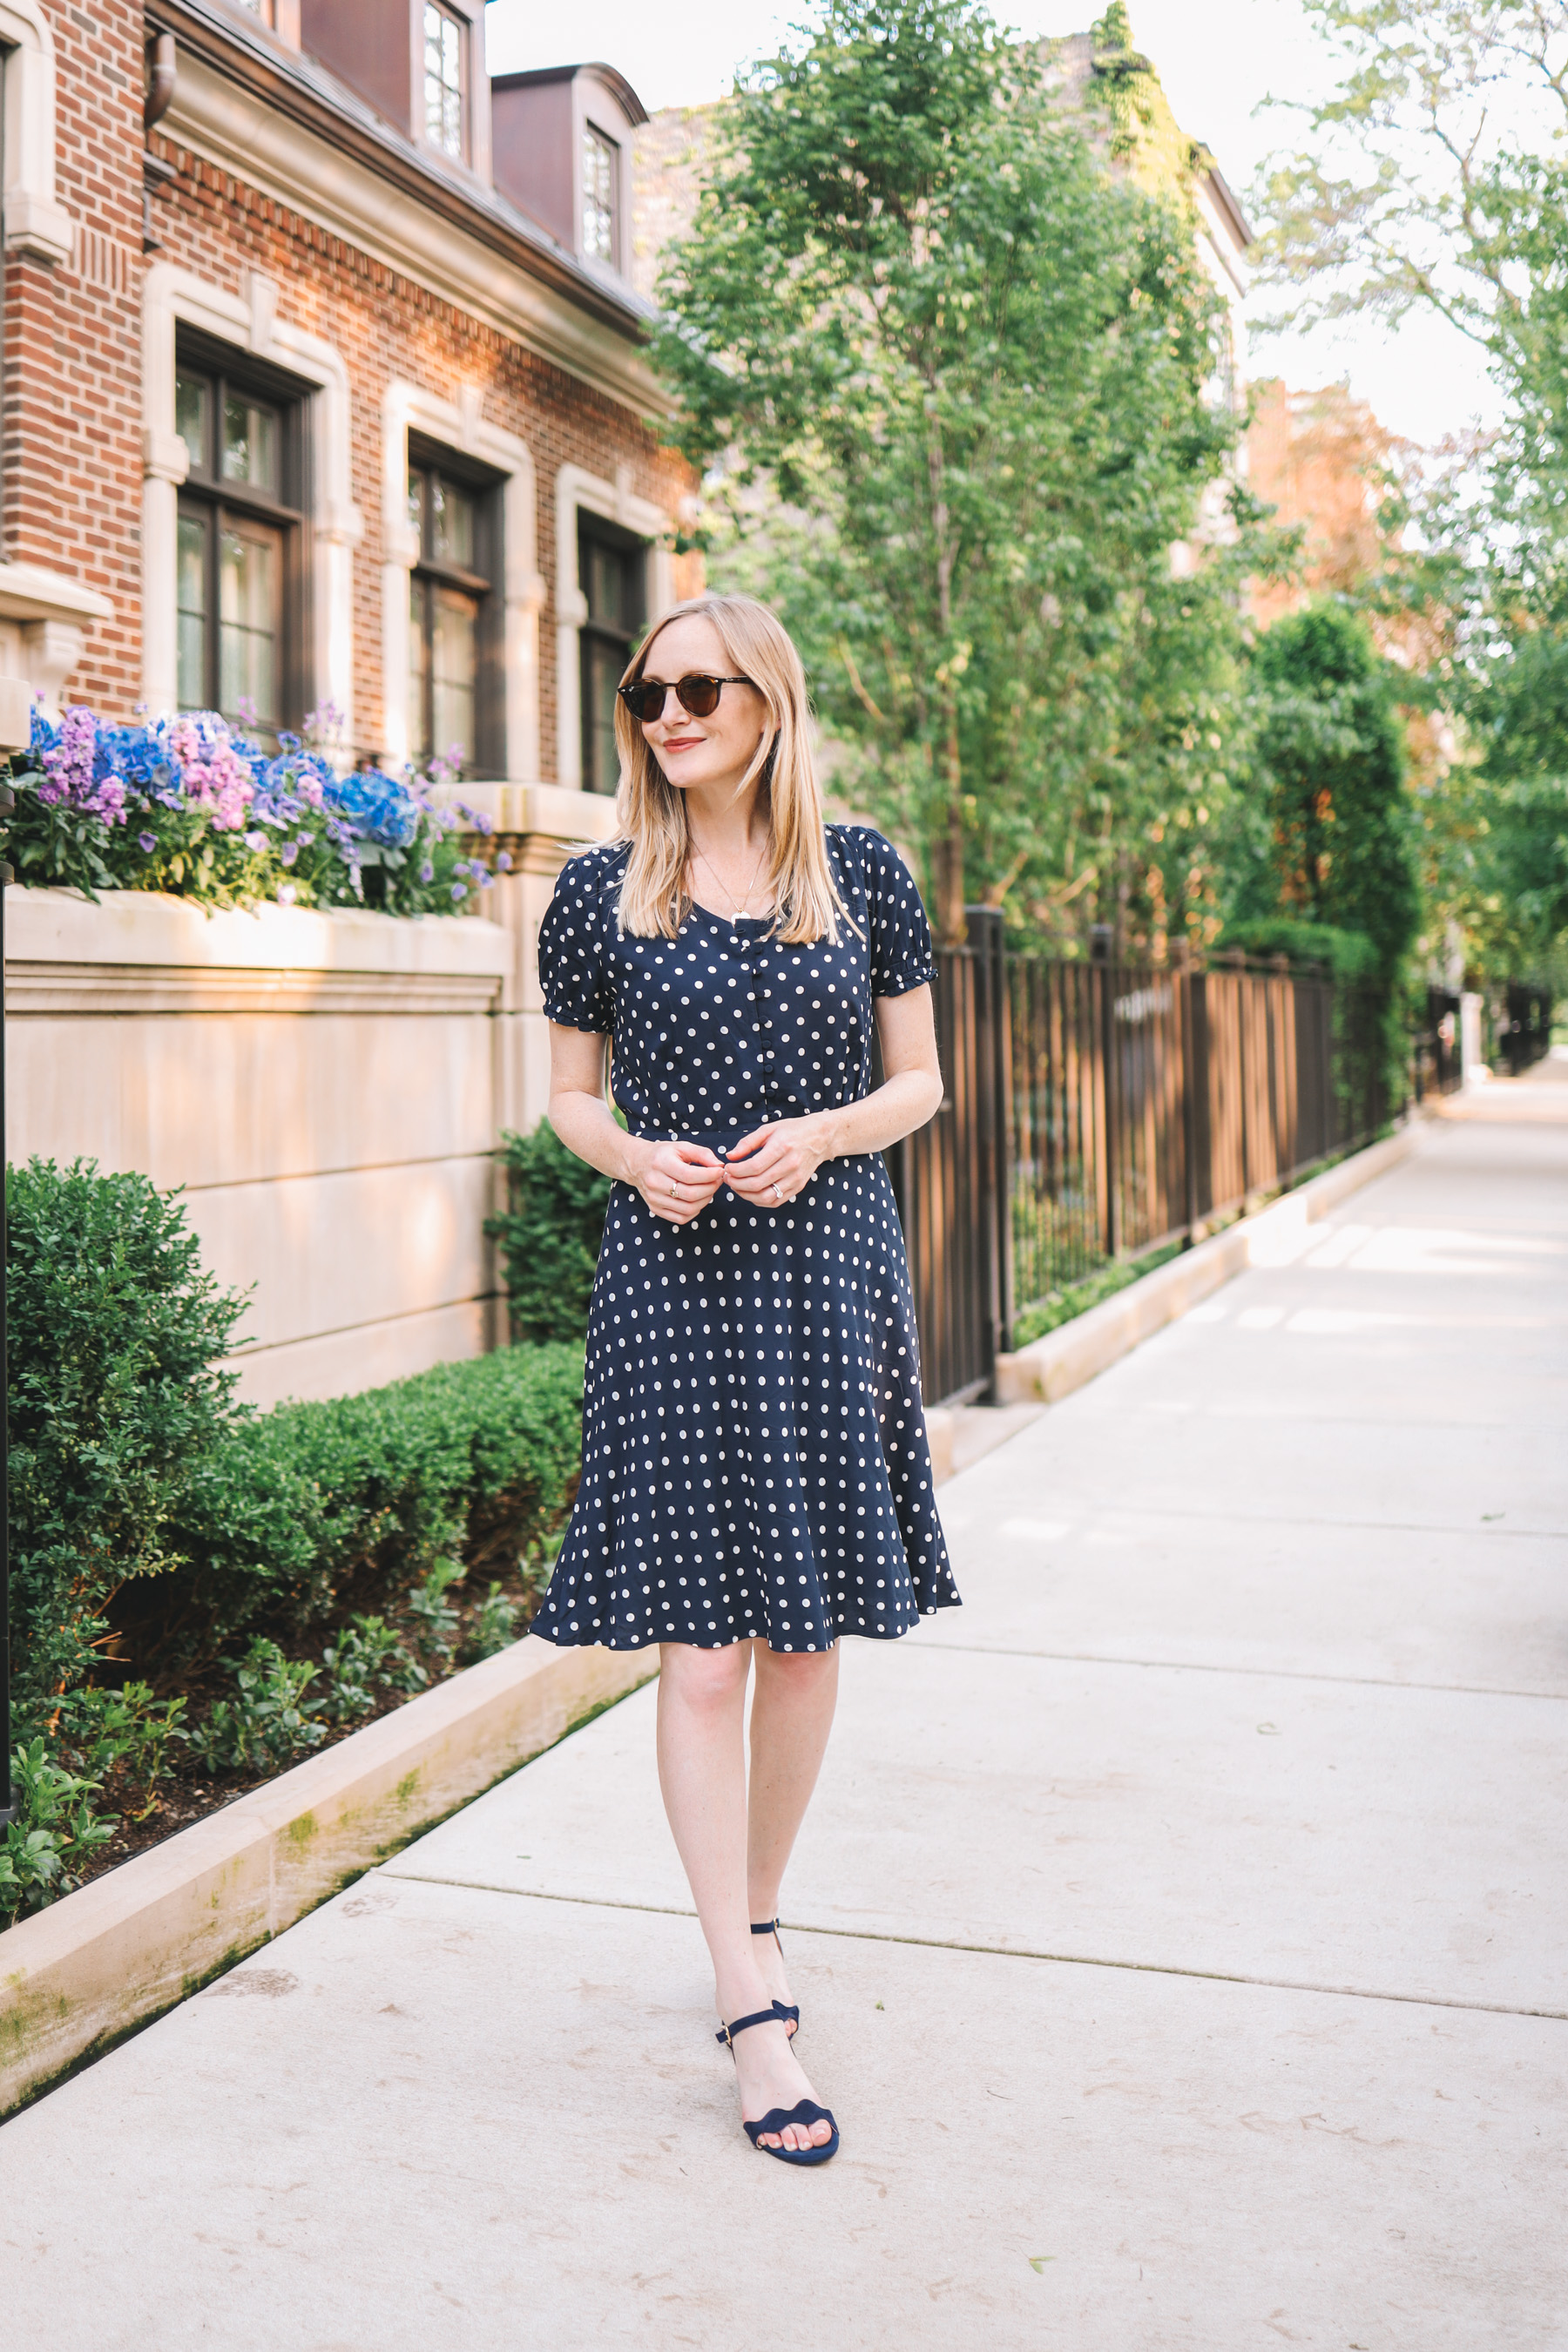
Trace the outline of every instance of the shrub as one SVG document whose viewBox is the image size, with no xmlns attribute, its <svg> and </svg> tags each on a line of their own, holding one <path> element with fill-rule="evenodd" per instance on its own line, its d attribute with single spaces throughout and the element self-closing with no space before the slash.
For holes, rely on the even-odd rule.
<svg viewBox="0 0 1568 2352">
<path fill-rule="evenodd" d="M 89 1801 L 95 1792 L 95 1783 L 69 1772 L 48 1759 L 41 1736 L 15 1749 L 10 1762 L 16 1818 L 7 1824 L 0 1849 L 0 1926 L 11 1926 L 17 1917 L 38 1909 L 78 1886 L 81 1866 L 113 1835 L 115 1823 L 96 1817 Z"/>
<path fill-rule="evenodd" d="M 514 1338 L 537 1341 L 580 1340 L 586 1329 L 590 1299 L 612 1182 L 568 1150 L 543 1119 L 527 1137 L 510 1132 L 503 1139 L 503 1158 L 508 1178 L 509 1205 L 505 1213 L 487 1222 L 485 1231 L 500 1244 Z"/>
<path fill-rule="evenodd" d="M 257 1636 L 243 1659 L 226 1661 L 235 1677 L 234 1697 L 217 1701 L 190 1739 L 193 1749 L 209 1772 L 282 1769 L 302 1751 L 319 1744 L 326 1733 L 318 1718 L 322 1702 L 303 1696 L 318 1670 L 309 1663 L 287 1660 L 277 1643 Z"/>
<path fill-rule="evenodd" d="M 284 1404 L 237 1426 L 191 1482 L 178 1536 L 184 1563 L 161 1598 L 163 1622 L 141 1637 L 146 1656 L 170 1662 L 210 1655 L 214 1643 L 249 1627 L 282 1638 L 379 1608 L 424 1583 L 425 1596 L 408 1604 L 424 1640 L 437 1649 L 449 1636 L 441 1593 L 452 1576 L 431 1578 L 439 1562 L 456 1559 L 463 1570 L 509 1569 L 560 1519 L 573 1494 L 581 1450 L 582 1353 L 560 1347 L 510 1349 L 440 1367 L 381 1389 L 335 1400 Z"/>
<path fill-rule="evenodd" d="M 36 1159 L 7 1177 L 10 1361 L 11 1631 L 15 1702 L 24 1738 L 44 1730 L 61 1696 L 88 1678 L 114 1638 L 109 1612 L 124 1587 L 167 1579 L 182 1558 L 176 1527 L 191 1492 L 236 1426 L 235 1374 L 219 1369 L 246 1302 L 205 1274 L 181 1204 L 138 1174 L 101 1175 L 90 1161 L 63 1169 Z"/>
</svg>

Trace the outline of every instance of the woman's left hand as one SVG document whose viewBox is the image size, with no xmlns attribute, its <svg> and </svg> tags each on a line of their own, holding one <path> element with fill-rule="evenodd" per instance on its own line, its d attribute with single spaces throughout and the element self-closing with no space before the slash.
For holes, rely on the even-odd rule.
<svg viewBox="0 0 1568 2352">
<path fill-rule="evenodd" d="M 738 1195 L 772 1210 L 784 1205 L 802 1190 L 824 1160 L 833 1156 L 826 1125 L 809 1115 L 767 1124 L 740 1140 L 725 1156 L 725 1183 Z"/>
</svg>

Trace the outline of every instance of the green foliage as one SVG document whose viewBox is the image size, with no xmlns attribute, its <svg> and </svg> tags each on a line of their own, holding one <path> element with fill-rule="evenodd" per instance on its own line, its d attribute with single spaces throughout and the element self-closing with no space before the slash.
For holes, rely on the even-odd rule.
<svg viewBox="0 0 1568 2352">
<path fill-rule="evenodd" d="M 491 1581 L 487 1595 L 470 1620 L 463 1647 L 464 1664 L 474 1664 L 510 1646 L 517 1637 L 519 1605 L 507 1597 L 499 1582 Z"/>
<path fill-rule="evenodd" d="M 1561 523 L 1568 488 L 1568 180 L 1561 143 L 1568 123 L 1568 4 L 1545 0 L 1303 0 L 1337 58 L 1338 79 L 1325 101 L 1307 109 L 1299 152 L 1275 158 L 1252 195 L 1255 215 L 1268 226 L 1259 257 L 1266 276 L 1290 290 L 1294 320 L 1423 310 L 1443 316 L 1482 352 L 1503 410 L 1495 430 L 1458 439 L 1415 494 L 1414 548 L 1396 561 L 1378 601 L 1396 627 L 1416 614 L 1426 644 L 1425 677 L 1411 681 L 1407 699 L 1425 694 L 1457 750 L 1421 787 L 1424 875 L 1434 934 L 1459 935 L 1472 983 L 1515 978 L 1568 985 L 1568 756 L 1562 748 L 1568 654 L 1568 542 Z"/>
<path fill-rule="evenodd" d="M 16 1748 L 11 1759 L 11 1779 L 16 1818 L 5 1826 L 0 1851 L 0 1926 L 8 1927 L 79 1885 L 81 1869 L 113 1834 L 115 1824 L 97 1818 L 89 1802 L 97 1784 L 70 1772 L 48 1758 L 41 1736 Z"/>
<path fill-rule="evenodd" d="M 333 1724 L 350 1724 L 372 1713 L 384 1695 L 407 1696 L 428 1680 L 425 1669 L 406 1653 L 400 1633 L 379 1615 L 361 1614 L 351 1618 L 346 1627 L 323 1649 L 321 1665 L 328 1683 L 321 1709 Z"/>
<path fill-rule="evenodd" d="M 488 1654 L 516 1635 L 520 1605 L 501 1587 L 540 1590 L 575 1481 L 581 1454 L 581 1348 L 520 1348 L 447 1366 L 363 1395 L 253 1412 L 234 1402 L 232 1375 L 218 1369 L 244 1301 L 219 1292 L 204 1273 L 180 1203 L 142 1180 L 39 1163 L 10 1171 L 14 1689 L 26 1747 L 23 1816 L 0 1861 L 0 1918 L 66 1892 L 115 1827 L 99 1810 L 140 1821 L 157 1809 L 160 1786 L 182 1765 L 239 1777 L 268 1772 L 466 1657 Z M 457 1588 L 473 1567 L 491 1571 L 488 1597 L 465 1611 Z"/>
<path fill-rule="evenodd" d="M 1230 905 L 1242 926 L 1279 916 L 1371 941 L 1377 977 L 1390 986 L 1399 980 L 1422 919 L 1415 819 L 1405 783 L 1405 738 L 1394 671 L 1376 652 L 1365 622 L 1341 604 L 1324 602 L 1278 622 L 1259 638 L 1252 659 L 1258 709 L 1255 755 L 1259 781 L 1251 813 L 1255 829 L 1237 856 Z"/>
<path fill-rule="evenodd" d="M 326 1732 L 319 1717 L 322 1701 L 304 1696 L 318 1670 L 308 1662 L 290 1662 L 276 1643 L 257 1636 L 242 1658 L 224 1661 L 234 1677 L 234 1696 L 217 1701 L 189 1738 L 193 1752 L 208 1771 L 255 1773 L 280 1769 L 322 1739 Z"/>
<path fill-rule="evenodd" d="M 500 1244 L 514 1339 L 539 1341 L 581 1341 L 584 1331 L 612 1183 L 568 1150 L 544 1119 L 528 1136 L 508 1133 L 502 1140 L 510 1201 L 506 1212 L 488 1221 L 484 1231 Z"/>
<path fill-rule="evenodd" d="M 241 1425 L 193 1484 L 180 1535 L 187 1564 L 172 1580 L 158 1624 L 144 1634 L 149 1652 L 165 1662 L 205 1655 L 209 1642 L 253 1626 L 280 1637 L 338 1622 L 424 1588 L 414 1618 L 422 1636 L 438 1644 L 447 1635 L 445 1591 L 455 1580 L 442 1562 L 507 1569 L 565 1513 L 580 1463 L 582 1351 L 560 1346 L 503 1349 L 351 1397 L 282 1405 Z"/>
<path fill-rule="evenodd" d="M 1016 1350 L 1089 1310 L 1178 1255 L 1181 1244 L 1168 1244 L 1134 1259 L 1110 1261 L 1077 1281 L 1047 1292 L 1043 1297 L 1027 1305 L 1015 1319 L 1011 1343 Z"/>
<path fill-rule="evenodd" d="M 65 1168 L 37 1160 L 7 1175 L 10 1360 L 11 1633 L 15 1704 L 25 1732 L 40 1732 L 58 1698 L 88 1677 L 110 1634 L 110 1612 L 122 1587 L 168 1575 L 180 1558 L 176 1525 L 188 1498 L 236 1425 L 233 1373 L 218 1369 L 246 1304 L 205 1274 L 181 1204 L 138 1174 L 101 1175 L 90 1161 Z"/>
<path fill-rule="evenodd" d="M 184 1740 L 183 1721 L 188 1701 L 183 1696 L 157 1699 L 145 1681 L 130 1681 L 119 1689 L 89 1684 L 61 1696 L 53 1723 L 58 1757 L 101 1792 L 105 1804 L 119 1814 L 138 1822 L 155 1809 L 170 1743 Z"/>
<path fill-rule="evenodd" d="M 1295 967 L 1317 966 L 1342 986 L 1375 986 L 1381 973 L 1377 948 L 1367 935 L 1284 917 L 1267 917 L 1226 924 L 1222 944 L 1226 950 L 1239 950 L 1250 960 L 1263 961 L 1283 954 Z"/>
<path fill-rule="evenodd" d="M 707 533 L 714 583 L 752 587 L 778 604 L 802 646 L 823 718 L 844 750 L 835 790 L 921 847 L 943 930 L 956 931 L 964 898 L 984 894 L 1037 930 L 1101 914 L 1123 929 L 1152 917 L 1161 896 L 1202 894 L 1202 832 L 1224 791 L 1239 642 L 1236 590 L 1259 561 L 1247 501 L 1234 501 L 1244 536 L 1174 576 L 1170 548 L 1190 538 L 1237 430 L 1210 387 L 1224 361 L 1218 310 L 1195 256 L 1191 217 L 1108 172 L 1082 127 L 1055 110 L 1035 52 L 1004 42 L 985 12 L 963 0 L 830 0 L 801 48 L 766 63 L 741 92 L 690 236 L 668 257 L 659 356 L 682 396 L 682 446 L 711 474 Z"/>
</svg>

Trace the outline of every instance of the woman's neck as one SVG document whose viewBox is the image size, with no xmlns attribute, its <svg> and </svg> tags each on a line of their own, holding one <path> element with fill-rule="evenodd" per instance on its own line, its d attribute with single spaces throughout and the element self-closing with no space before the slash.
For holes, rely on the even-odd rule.
<svg viewBox="0 0 1568 2352">
<path fill-rule="evenodd" d="M 710 858 L 736 858 L 759 852 L 766 844 L 769 829 L 767 814 L 758 781 L 738 798 L 732 782 L 688 787 L 686 793 L 688 836 L 694 848 Z"/>
</svg>

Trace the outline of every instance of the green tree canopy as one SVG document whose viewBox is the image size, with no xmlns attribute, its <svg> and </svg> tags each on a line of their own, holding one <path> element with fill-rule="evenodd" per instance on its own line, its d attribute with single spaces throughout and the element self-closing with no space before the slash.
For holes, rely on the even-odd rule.
<svg viewBox="0 0 1568 2352">
<path fill-rule="evenodd" d="M 844 756 L 839 788 L 924 852 L 942 930 L 961 937 L 965 897 L 1112 917 L 1189 889 L 1192 847 L 1225 785 L 1226 735 L 1237 681 L 1238 551 L 1175 565 L 1235 436 L 1234 420 L 1215 394 L 1218 308 L 1195 258 L 1190 221 L 1112 173 L 1083 128 L 1052 102 L 1038 56 L 1003 42 L 984 11 L 962 0 L 829 0 L 805 46 L 762 67 L 739 94 L 691 234 L 668 257 L 660 357 L 681 394 L 685 449 L 709 474 L 715 578 L 753 587 L 780 605 L 805 651 L 820 709 Z"/>
<path fill-rule="evenodd" d="M 1422 914 L 1414 814 L 1405 785 L 1405 751 L 1397 674 L 1376 650 L 1364 620 L 1342 604 L 1326 602 L 1280 620 L 1260 636 L 1253 656 L 1257 716 L 1254 824 L 1234 887 L 1233 912 L 1242 925 L 1278 915 L 1369 940 L 1378 977 L 1394 982 L 1415 940 Z"/>
</svg>

